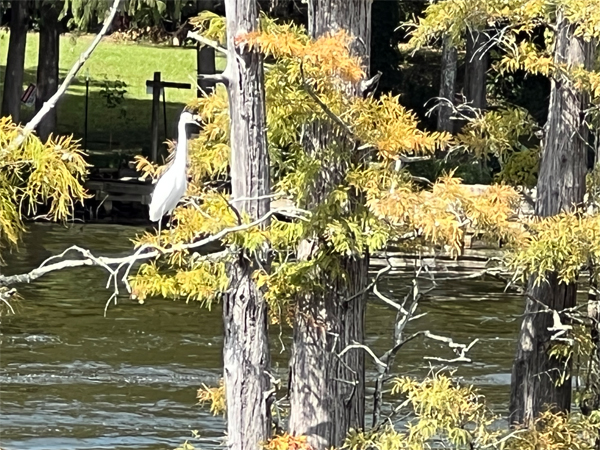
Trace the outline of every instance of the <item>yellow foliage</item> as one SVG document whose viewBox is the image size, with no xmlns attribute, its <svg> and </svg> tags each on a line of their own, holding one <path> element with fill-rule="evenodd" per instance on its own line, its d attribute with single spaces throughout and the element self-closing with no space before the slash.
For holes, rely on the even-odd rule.
<svg viewBox="0 0 600 450">
<path fill-rule="evenodd" d="M 462 386 L 445 374 L 435 373 L 421 382 L 405 377 L 393 380 L 392 395 L 401 395 L 406 399 L 399 407 L 411 417 L 402 427 L 403 431 L 397 431 L 391 423 L 367 432 L 351 431 L 342 448 L 350 450 L 419 450 L 438 447 L 459 449 L 464 448 L 494 448 L 501 433 L 492 430 L 491 426 L 496 418 L 488 411 L 483 397 L 478 394 L 472 386 L 466 385 Z"/>
<path fill-rule="evenodd" d="M 345 81 L 356 83 L 364 77 L 360 59 L 350 55 L 350 46 L 353 39 L 342 30 L 333 34 L 326 34 L 313 41 L 308 38 L 305 31 L 298 27 L 292 32 L 277 32 L 249 34 L 242 38 L 250 45 L 260 49 L 263 53 L 278 58 L 295 60 L 306 67 L 310 74 L 318 69 L 320 76 L 333 77 L 339 77 Z"/>
<path fill-rule="evenodd" d="M 34 215 L 40 203 L 49 204 L 49 210 L 46 216 L 49 220 L 63 221 L 69 218 L 77 202 L 83 202 L 87 195 L 83 187 L 83 180 L 87 173 L 87 165 L 77 142 L 72 137 L 50 136 L 46 143 L 42 143 L 38 137 L 32 134 L 28 135 L 21 146 L 11 145 L 22 132 L 21 128 L 12 122 L 9 117 L 1 117 L 0 122 L 0 249 L 3 244 L 16 245 L 24 228 L 21 218 L 20 206 L 27 206 L 27 214 Z"/>
<path fill-rule="evenodd" d="M 559 11 L 574 27 L 574 34 L 581 37 L 588 42 L 600 38 L 600 11 L 597 0 L 443 0 L 431 4 L 425 11 L 425 15 L 409 25 L 413 28 L 409 47 L 415 50 L 449 36 L 457 47 L 463 45 L 465 33 L 471 30 L 483 30 L 497 27 L 503 30 L 495 37 L 497 44 L 506 51 L 495 67 L 501 74 L 521 70 L 548 77 L 560 75 L 575 81 L 579 88 L 589 89 L 595 98 L 599 98 L 600 90 L 597 82 L 598 72 L 591 72 L 582 77 L 582 69 L 557 63 L 551 54 L 554 40 L 553 28 Z M 535 30 L 546 26 L 546 47 L 543 51 L 531 40 L 523 40 L 523 36 L 533 36 Z"/>
<path fill-rule="evenodd" d="M 448 245 L 453 256 L 461 254 L 464 234 L 468 226 L 495 240 L 501 238 L 509 242 L 518 240 L 521 234 L 510 220 L 514 214 L 514 210 L 519 198 L 518 194 L 513 188 L 502 185 L 492 185 L 482 194 L 473 192 L 462 185 L 460 179 L 447 176 L 436 181 L 431 190 L 416 191 L 409 183 L 396 185 L 388 190 L 375 189 L 367 192 L 367 204 L 378 218 L 387 221 L 397 228 L 397 235 L 412 239 L 423 238 L 426 242 L 441 246 Z"/>
<path fill-rule="evenodd" d="M 197 399 L 202 406 L 206 403 L 210 403 L 210 410 L 213 415 L 226 414 L 226 399 L 225 388 L 223 379 L 221 379 L 218 387 L 209 387 L 204 384 L 202 386 L 197 392 Z"/>
<path fill-rule="evenodd" d="M 276 436 L 270 439 L 266 442 L 261 445 L 266 450 L 312 450 L 312 447 L 308 444 L 306 436 L 295 436 L 285 433 L 284 434 Z"/>
<path fill-rule="evenodd" d="M 530 223 L 527 238 L 522 247 L 509 256 L 509 266 L 524 278 L 530 275 L 535 275 L 538 284 L 543 282 L 547 272 L 557 272 L 560 281 L 567 283 L 576 281 L 582 266 L 589 263 L 597 266 L 600 262 L 600 216 L 577 213 L 564 213 L 553 217 L 535 220 Z"/>
<path fill-rule="evenodd" d="M 553 413 L 545 410 L 528 428 L 521 427 L 516 429 L 510 438 L 504 443 L 502 448 L 506 450 L 592 450 L 596 448 L 595 442 L 598 437 L 600 425 L 598 410 L 587 417 L 580 414 Z"/>
<path fill-rule="evenodd" d="M 451 139 L 451 135 L 444 132 L 424 132 L 418 129 L 418 122 L 415 114 L 405 109 L 399 102 L 399 97 L 385 94 L 377 99 L 371 97 L 364 99 L 355 99 L 351 105 L 348 115 L 358 137 L 363 145 L 371 145 L 378 150 L 379 156 L 384 160 L 396 160 L 402 156 L 417 155 L 432 155 L 436 149 L 442 149 L 447 146 Z"/>
<path fill-rule="evenodd" d="M 212 304 L 227 288 L 229 284 L 229 279 L 226 272 L 225 264 L 221 262 L 211 262 L 200 259 L 199 261 L 191 262 L 189 268 L 179 268 L 175 273 L 171 275 L 159 270 L 158 266 L 154 263 L 143 264 L 135 277 L 130 280 L 132 291 L 132 297 L 142 302 L 148 297 L 159 296 L 176 299 L 183 298 L 187 301 L 193 300 L 198 301 L 209 308 Z"/>
<path fill-rule="evenodd" d="M 514 150 L 522 146 L 519 140 L 532 138 L 535 125 L 533 120 L 526 110 L 520 108 L 502 107 L 496 110 L 488 111 L 470 120 L 456 137 L 456 147 L 464 147 L 480 158 L 485 158 L 491 155 L 497 157 L 502 166 Z"/>
<path fill-rule="evenodd" d="M 407 426 L 407 433 L 408 449 L 424 449 L 428 442 L 439 436 L 448 441 L 456 448 L 480 448 L 495 441 L 500 432 L 491 432 L 489 428 L 496 418 L 489 411 L 482 396 L 470 385 L 461 385 L 445 374 L 436 373 L 420 382 L 407 377 L 397 378 L 393 381 L 392 394 L 400 394 L 406 398 L 404 405 L 411 407 L 414 418 Z"/>
<path fill-rule="evenodd" d="M 379 98 L 358 98 L 347 86 L 364 78 L 360 61 L 351 55 L 352 38 L 341 32 L 311 41 L 302 27 L 277 23 L 262 17 L 262 32 L 240 36 L 237 43 L 255 46 L 274 59 L 265 76 L 268 139 L 275 195 L 292 200 L 299 207 L 304 207 L 320 172 L 338 167 L 338 180 L 332 182 L 319 205 L 302 219 L 283 223 L 274 219 L 269 227 L 256 227 L 227 236 L 221 243 L 252 252 L 271 247 L 274 262 L 268 270 L 258 270 L 253 276 L 264 289 L 274 323 L 289 318 L 297 297 L 317 289 L 318 269 L 342 278 L 347 276 L 339 264 L 339 255 L 356 256 L 383 248 L 392 242 L 408 242 L 404 235 L 411 233 L 413 244 L 449 245 L 454 256 L 460 254 L 464 233 L 469 227 L 476 228 L 486 236 L 514 241 L 518 234 L 510 220 L 516 197 L 514 190 L 499 185 L 480 196 L 463 188 L 459 181 L 448 177 L 434 184 L 431 189 L 419 190 L 407 179 L 405 173 L 394 170 L 394 163 L 404 157 L 428 155 L 453 144 L 448 133 L 429 133 L 420 129 L 416 115 L 402 106 L 398 97 L 383 95 Z M 186 199 L 175 211 L 175 229 L 163 231 L 159 241 L 176 246 L 240 223 L 248 223 L 248 217 L 238 217 L 228 205 L 226 195 L 217 192 L 218 184 L 227 177 L 230 150 L 228 104 L 224 91 L 219 91 L 190 105 L 201 115 L 203 126 L 200 136 L 190 143 L 190 182 Z M 158 266 L 142 266 L 137 287 L 143 295 L 164 293 L 175 298 L 183 285 L 173 276 L 161 278 Z M 316 156 L 306 151 L 305 130 L 314 122 L 327 123 L 332 129 L 329 145 Z M 310 261 L 290 261 L 301 241 L 316 238 L 319 244 Z M 214 38 L 224 30 L 224 19 L 208 14 L 201 19 L 203 29 Z M 175 271 L 188 269 L 187 252 L 176 252 L 164 259 Z M 138 244 L 160 244 L 155 236 L 147 235 L 138 239 Z M 153 166 L 147 173 L 157 173 Z M 180 296 L 190 296 L 189 289 Z"/>
</svg>

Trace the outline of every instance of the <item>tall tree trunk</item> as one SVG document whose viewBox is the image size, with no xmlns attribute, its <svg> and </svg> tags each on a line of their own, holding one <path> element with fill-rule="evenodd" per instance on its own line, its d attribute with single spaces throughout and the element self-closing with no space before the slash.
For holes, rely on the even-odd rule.
<svg viewBox="0 0 600 450">
<path fill-rule="evenodd" d="M 2 116 L 12 116 L 12 120 L 18 123 L 20 119 L 20 99 L 22 94 L 26 45 L 28 26 L 28 2 L 22 0 L 14 1 L 11 1 L 11 11 L 10 34 L 3 93 L 1 112 Z"/>
<path fill-rule="evenodd" d="M 552 332 L 548 330 L 553 321 L 552 314 L 543 311 L 546 307 L 559 312 L 576 304 L 577 283 L 559 283 L 556 273 L 549 273 L 545 282 L 536 287 L 531 279 L 528 288 L 525 314 L 521 328 L 512 373 L 510 407 L 510 418 L 513 423 L 528 423 L 548 405 L 556 411 L 569 411 L 571 402 L 571 378 L 567 376 L 563 383 L 559 385 L 558 380 L 565 370 L 570 371 L 570 362 L 565 369 L 565 361 L 549 356 Z M 588 95 L 577 91 L 572 82 L 559 74 L 552 81 L 549 112 L 537 186 L 536 215 L 546 217 L 573 210 L 576 205 L 580 205 L 584 198 L 588 131 L 584 121 L 583 111 L 588 105 Z M 559 12 L 557 16 L 557 30 L 555 38 L 554 59 L 558 63 L 574 66 L 584 65 L 589 68 L 593 60 L 593 47 L 574 35 L 574 28 Z"/>
<path fill-rule="evenodd" d="M 59 83 L 59 47 L 60 25 L 58 18 L 61 10 L 62 2 L 58 3 L 45 2 L 42 2 L 40 13 L 39 54 L 38 58 L 37 79 L 36 111 L 40 110 L 46 101 L 50 99 L 57 90 Z M 57 118 L 56 108 L 52 108 L 45 116 L 37 127 L 37 131 L 38 135 L 42 141 L 46 141 L 50 134 L 56 130 Z"/>
<path fill-rule="evenodd" d="M 467 101 L 473 108 L 480 110 L 485 110 L 487 106 L 486 95 L 486 80 L 489 61 L 489 53 L 485 47 L 488 43 L 488 39 L 485 32 L 476 30 L 467 29 L 466 44 L 464 93 Z"/>
<path fill-rule="evenodd" d="M 254 281 L 253 273 L 261 267 L 268 266 L 266 250 L 249 255 L 242 250 L 230 268 L 231 286 L 223 301 L 224 339 L 224 382 L 226 387 L 228 447 L 233 450 L 256 450 L 270 435 L 271 423 L 269 390 L 270 384 L 269 371 L 270 361 L 267 322 L 267 306 L 262 293 Z M 262 217 L 269 211 L 270 177 L 269 160 L 266 137 L 266 118 L 263 64 L 261 54 L 236 41 L 240 36 L 257 30 L 260 24 L 255 0 L 226 0 L 227 40 L 228 56 L 227 75 L 231 126 L 231 162 L 232 206 L 254 218 Z"/>
<path fill-rule="evenodd" d="M 441 68 L 441 75 L 439 97 L 443 99 L 438 111 L 437 130 L 452 133 L 454 129 L 454 123 L 452 119 L 453 107 L 455 101 L 457 70 L 457 52 L 456 48 L 453 44 L 451 38 L 445 37 L 443 42 Z"/>
<path fill-rule="evenodd" d="M 364 341 L 364 318 L 366 298 L 364 294 L 355 295 L 364 290 L 368 275 L 368 256 L 358 254 L 351 257 L 338 257 L 338 263 L 347 276 L 343 278 L 325 269 L 316 276 L 323 290 L 298 299 L 294 330 L 292 358 L 290 372 L 290 401 L 291 407 L 289 425 L 292 434 L 307 436 L 314 449 L 322 449 L 339 446 L 351 427 L 363 428 L 365 404 L 364 355 L 362 350 L 347 352 L 341 359 L 337 356 L 348 344 Z M 368 73 L 370 50 L 371 0 L 310 0 L 308 4 L 309 18 L 309 32 L 312 38 L 343 29 L 353 36 L 352 53 L 362 58 L 364 67 Z M 304 148 L 310 156 L 321 161 L 321 168 L 308 195 L 306 208 L 313 208 L 322 203 L 336 186 L 343 182 L 348 166 L 345 156 L 353 146 L 333 124 L 323 123 L 312 123 L 305 135 Z M 317 252 L 319 239 L 316 235 L 313 240 L 307 240 L 300 245 L 298 258 L 309 259 Z M 359 93 L 359 86 L 347 85 L 348 92 L 355 96 Z"/>
</svg>

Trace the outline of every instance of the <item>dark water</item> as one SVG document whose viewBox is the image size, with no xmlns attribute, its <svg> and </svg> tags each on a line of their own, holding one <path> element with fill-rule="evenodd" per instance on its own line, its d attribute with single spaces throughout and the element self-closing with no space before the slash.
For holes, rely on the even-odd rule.
<svg viewBox="0 0 600 450">
<path fill-rule="evenodd" d="M 16 314 L 2 316 L 0 340 L 0 445 L 4 450 L 121 449 L 149 450 L 174 448 L 190 437 L 193 429 L 201 434 L 200 444 L 205 450 L 219 445 L 224 428 L 223 419 L 196 405 L 195 392 L 204 383 L 214 386 L 220 378 L 222 333 L 219 305 L 209 312 L 195 304 L 156 299 L 141 305 L 124 297 L 103 316 L 104 305 L 110 294 L 105 288 L 107 273 L 95 268 L 80 268 L 53 273 L 19 289 L 24 299 L 15 304 Z M 422 304 L 420 311 L 429 314 L 410 325 L 409 332 L 424 328 L 466 344 L 475 338 L 481 339 L 470 353 L 474 363 L 457 366 L 457 375 L 478 386 L 498 413 L 506 412 L 511 363 L 522 305 L 521 297 L 504 293 L 502 284 L 492 281 L 462 280 L 442 283 Z M 48 257 L 74 244 L 86 247 L 99 255 L 126 255 L 131 249 L 130 239 L 141 230 L 127 227 L 99 225 L 77 225 L 69 229 L 47 225 L 34 225 L 17 254 L 7 256 L 3 273 L 12 274 L 30 270 Z M 454 356 L 441 344 L 419 340 L 409 344 L 397 355 L 397 372 L 422 377 L 430 371 L 430 362 L 423 359 L 424 355 L 450 358 Z M 368 311 L 368 344 L 380 355 L 389 347 L 395 313 L 373 298 Z M 289 346 L 289 330 L 273 328 L 272 348 L 275 373 L 284 378 Z M 398 296 L 405 292 L 407 275 L 394 275 L 381 290 Z"/>
</svg>

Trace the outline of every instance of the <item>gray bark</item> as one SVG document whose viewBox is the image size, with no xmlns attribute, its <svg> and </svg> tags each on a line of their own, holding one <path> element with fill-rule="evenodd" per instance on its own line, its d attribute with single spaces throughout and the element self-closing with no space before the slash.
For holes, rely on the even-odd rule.
<svg viewBox="0 0 600 450">
<path fill-rule="evenodd" d="M 474 109 L 485 110 L 487 106 L 486 95 L 486 80 L 489 61 L 489 54 L 485 47 L 488 40 L 486 34 L 482 31 L 468 29 L 466 39 L 467 43 L 466 50 L 464 92 L 467 101 Z"/>
<path fill-rule="evenodd" d="M 3 93 L 1 112 L 2 116 L 12 116 L 12 120 L 17 123 L 20 121 L 20 99 L 22 94 L 26 45 L 28 25 L 29 24 L 27 11 L 28 5 L 27 1 L 13 1 L 11 3 L 11 11 L 10 34 Z"/>
<path fill-rule="evenodd" d="M 561 311 L 576 304 L 577 283 L 567 285 L 558 281 L 556 273 L 549 273 L 546 282 L 535 288 L 531 279 L 528 288 L 525 314 L 520 332 L 512 374 L 510 407 L 510 418 L 512 423 L 528 423 L 548 406 L 557 411 L 569 411 L 571 402 L 571 378 L 567 377 L 563 384 L 557 385 L 557 381 L 565 366 L 565 361 L 548 357 L 552 333 L 547 328 L 552 325 L 552 315 L 541 311 L 547 307 L 552 310 Z M 588 105 L 588 95 L 578 92 L 569 80 L 558 75 L 552 81 L 549 111 L 537 186 L 536 215 L 543 217 L 553 216 L 565 211 L 571 211 L 583 201 L 585 190 L 586 155 L 588 131 L 584 121 L 583 111 Z M 555 39 L 554 58 L 556 62 L 573 66 L 584 65 L 589 68 L 593 60 L 593 47 L 574 36 L 574 29 L 559 12 L 557 19 L 557 31 Z"/>
<path fill-rule="evenodd" d="M 313 448 L 322 449 L 340 445 L 351 427 L 362 428 L 364 424 L 365 395 L 364 388 L 364 354 L 361 350 L 349 351 L 341 358 L 336 357 L 349 343 L 364 341 L 364 318 L 366 294 L 355 295 L 365 289 L 368 273 L 368 255 L 356 255 L 349 257 L 338 257 L 338 263 L 348 276 L 344 279 L 324 269 L 315 277 L 324 290 L 299 298 L 295 317 L 294 336 L 290 376 L 290 432 L 295 435 L 306 435 Z M 310 36 L 316 38 L 327 33 L 345 30 L 355 38 L 352 44 L 352 52 L 361 57 L 365 68 L 368 73 L 370 53 L 371 0 L 312 0 L 308 2 Z M 348 168 L 348 159 L 344 157 L 354 147 L 334 124 L 326 123 L 312 123 L 305 135 L 304 148 L 311 156 L 320 160 L 322 168 L 315 178 L 305 207 L 312 208 L 321 203 L 334 187 L 342 183 Z M 301 244 L 298 257 L 308 259 L 317 251 L 319 238 L 315 237 Z M 346 90 L 353 95 L 360 95 L 360 86 L 348 85 Z"/>
<path fill-rule="evenodd" d="M 45 102 L 49 100 L 57 91 L 59 84 L 59 47 L 60 25 L 58 20 L 62 4 L 53 4 L 49 2 L 43 2 L 40 10 L 41 18 L 40 22 L 39 45 L 39 52 L 37 74 L 37 83 L 36 112 L 42 108 Z M 46 141 L 49 135 L 56 130 L 57 118 L 56 108 L 52 108 L 44 117 L 39 124 L 37 128 L 37 133 L 42 141 Z"/>
<path fill-rule="evenodd" d="M 233 450 L 257 450 L 260 443 L 268 439 L 271 430 L 269 365 L 270 361 L 267 328 L 267 306 L 262 293 L 253 280 L 253 272 L 268 265 L 266 250 L 250 255 L 240 250 L 239 258 L 231 264 L 230 271 L 231 282 L 229 290 L 223 300 L 224 340 L 224 381 L 226 389 L 227 415 L 227 435 L 228 447 Z M 270 194 L 269 160 L 266 137 L 266 120 L 263 64 L 261 54 L 236 43 L 236 37 L 257 30 L 259 25 L 258 13 L 255 0 L 226 0 L 228 64 L 226 72 L 228 87 L 231 127 L 231 158 L 232 206 L 254 218 L 262 217 L 269 211 L 270 203 L 266 195 Z"/>
<path fill-rule="evenodd" d="M 438 111 L 437 130 L 452 133 L 454 129 L 454 123 L 451 118 L 453 113 L 453 106 L 455 102 L 457 70 L 457 50 L 448 36 L 444 40 L 442 50 L 441 73 L 439 96 L 442 100 Z"/>
</svg>

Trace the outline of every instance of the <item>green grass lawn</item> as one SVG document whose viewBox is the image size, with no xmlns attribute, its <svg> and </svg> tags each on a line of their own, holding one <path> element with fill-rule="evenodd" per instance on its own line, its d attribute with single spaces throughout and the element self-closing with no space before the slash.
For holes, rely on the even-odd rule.
<svg viewBox="0 0 600 450">
<path fill-rule="evenodd" d="M 80 139 L 84 136 L 85 77 L 89 74 L 90 82 L 88 131 L 88 148 L 94 150 L 123 149 L 148 149 L 150 145 L 151 95 L 146 93 L 145 81 L 153 77 L 155 71 L 161 72 L 162 80 L 195 84 L 196 70 L 196 52 L 194 47 L 185 48 L 112 41 L 106 37 L 98 46 L 58 105 L 58 132 L 62 134 L 73 134 Z M 79 56 L 87 47 L 94 37 L 90 35 L 76 36 L 65 35 L 60 38 L 60 75 L 61 81 Z M 196 95 L 195 90 L 166 89 L 168 127 L 167 138 L 174 138 L 177 117 L 186 102 Z M 28 37 L 25 70 L 24 88 L 30 83 L 35 83 L 38 51 L 38 34 L 30 33 Z M 99 94 L 106 82 L 113 82 L 117 80 L 125 82 L 127 91 L 120 106 L 108 109 L 106 99 Z M 0 83 L 3 83 L 9 36 L 7 31 L 0 31 Z M 33 109 L 23 106 L 21 121 L 25 121 L 33 115 Z M 161 115 L 159 137 L 164 139 L 163 120 Z M 218 69 L 225 65 L 221 58 L 217 63 Z"/>
</svg>

